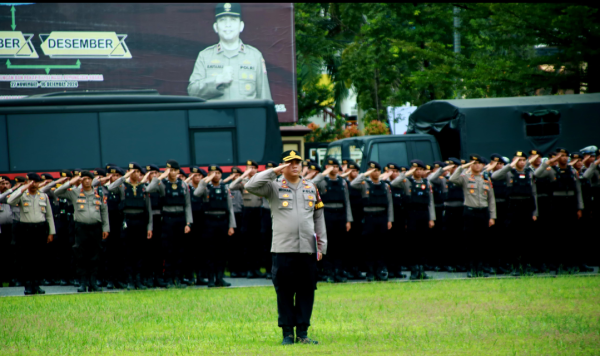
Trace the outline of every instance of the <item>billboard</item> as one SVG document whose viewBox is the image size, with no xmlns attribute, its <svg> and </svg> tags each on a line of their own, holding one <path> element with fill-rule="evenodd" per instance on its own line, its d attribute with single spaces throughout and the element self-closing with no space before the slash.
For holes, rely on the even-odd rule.
<svg viewBox="0 0 600 356">
<path fill-rule="evenodd" d="M 297 121 L 295 70 L 294 14 L 292 4 L 216 3 L 161 4 L 157 3 L 28 3 L 16 4 L 0 4 L 0 98 L 7 99 L 59 91 L 125 89 L 156 89 L 161 95 L 187 95 L 213 100 L 273 99 L 280 123 Z"/>
</svg>

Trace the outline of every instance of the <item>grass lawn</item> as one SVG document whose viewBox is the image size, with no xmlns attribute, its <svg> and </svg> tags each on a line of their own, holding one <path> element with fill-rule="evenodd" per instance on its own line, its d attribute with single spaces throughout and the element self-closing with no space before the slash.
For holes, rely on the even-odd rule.
<svg viewBox="0 0 600 356">
<path fill-rule="evenodd" d="M 50 296 L 0 298 L 0 354 L 49 355 L 77 355 L 111 354 L 118 355 L 160 354 L 169 355 L 192 354 L 321 355 L 600 355 L 600 277 L 561 277 L 548 278 L 445 280 L 408 283 L 381 283 L 333 285 L 319 284 L 309 336 L 320 341 L 321 345 L 314 346 L 306 345 L 281 346 L 281 333 L 277 323 L 275 292 L 272 287 L 223 289 L 153 290 L 149 291 Z"/>
</svg>

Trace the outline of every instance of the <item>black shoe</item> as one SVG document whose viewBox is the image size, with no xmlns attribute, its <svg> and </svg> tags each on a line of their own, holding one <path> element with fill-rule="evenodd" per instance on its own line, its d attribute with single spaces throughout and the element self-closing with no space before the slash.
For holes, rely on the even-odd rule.
<svg viewBox="0 0 600 356">
<path fill-rule="evenodd" d="M 375 275 L 375 279 L 379 281 L 388 281 L 388 272 L 384 270 L 380 270 L 382 271 L 378 271 Z"/>
<path fill-rule="evenodd" d="M 247 271 L 246 276 L 246 278 L 251 279 L 256 278 L 253 272 L 251 271 Z"/>
<path fill-rule="evenodd" d="M 247 272 L 238 272 L 238 277 L 241 278 L 246 278 L 247 276 Z"/>
<path fill-rule="evenodd" d="M 468 278 L 472 278 L 476 277 L 476 274 L 473 273 L 469 271 L 468 273 L 467 271 L 467 276 Z"/>
<path fill-rule="evenodd" d="M 407 276 L 406 275 L 402 273 L 398 273 L 397 276 L 398 279 L 405 279 Z"/>
<path fill-rule="evenodd" d="M 26 282 L 25 285 L 24 294 L 27 295 L 33 295 L 35 294 L 35 290 L 32 287 L 32 283 L 28 282 Z"/>
<path fill-rule="evenodd" d="M 102 279 L 98 279 L 97 281 L 96 279 L 96 283 L 98 287 L 102 287 L 104 284 L 103 280 Z"/>
<path fill-rule="evenodd" d="M 354 272 L 350 271 L 351 272 L 347 272 L 347 276 L 348 280 L 353 280 L 357 278 L 355 277 Z"/>
<path fill-rule="evenodd" d="M 499 266 L 496 271 L 496 274 L 503 275 L 509 274 L 511 271 L 507 269 L 502 266 Z"/>
<path fill-rule="evenodd" d="M 82 293 L 87 292 L 87 286 L 83 283 L 81 284 L 80 285 L 77 290 L 78 293 Z"/>
<path fill-rule="evenodd" d="M 238 278 L 239 276 L 239 274 L 235 272 L 230 272 L 230 278 Z"/>
<path fill-rule="evenodd" d="M 110 280 L 108 280 L 106 286 L 107 289 L 111 290 L 115 288 L 113 282 Z"/>
<path fill-rule="evenodd" d="M 311 338 L 305 337 L 297 337 L 296 339 L 296 343 L 307 344 L 311 344 L 315 345 L 318 344 L 318 341 L 310 339 Z"/>
<path fill-rule="evenodd" d="M 141 290 L 147 290 L 147 288 L 142 282 L 140 274 L 136 275 L 136 280 L 135 278 L 134 284 L 136 288 L 136 289 Z"/>
<path fill-rule="evenodd" d="M 265 278 L 271 280 L 272 278 L 272 274 L 269 272 L 267 272 Z"/>
<path fill-rule="evenodd" d="M 122 281 L 116 280 L 114 280 L 113 283 L 116 289 L 125 289 L 126 287 L 126 283 L 125 285 Z"/>
<path fill-rule="evenodd" d="M 41 289 L 39 285 L 36 285 L 36 286 L 32 288 L 34 292 L 34 294 L 44 294 L 46 293 L 45 290 Z"/>
<path fill-rule="evenodd" d="M 580 273 L 580 271 L 579 267 L 575 266 L 568 268 L 568 273 L 571 274 L 576 274 Z"/>
<path fill-rule="evenodd" d="M 400 266 L 400 270 L 401 272 L 404 271 L 410 271 L 408 270 L 410 269 L 405 266 Z"/>
<path fill-rule="evenodd" d="M 230 287 L 231 285 L 231 283 L 226 282 L 223 278 L 223 273 L 219 273 L 221 274 L 218 274 L 216 279 L 215 282 L 215 286 L 220 287 Z"/>
<path fill-rule="evenodd" d="M 254 272 L 255 278 L 265 278 L 266 275 L 259 270 L 255 270 Z"/>
<path fill-rule="evenodd" d="M 68 284 L 67 280 L 63 279 L 61 279 L 59 283 L 60 286 L 67 286 Z"/>
<path fill-rule="evenodd" d="M 209 284 L 207 279 L 200 276 L 196 278 L 196 285 L 201 286 Z"/>
<path fill-rule="evenodd" d="M 456 268 L 457 271 L 460 272 L 467 272 L 467 268 L 461 265 L 457 265 Z"/>
<path fill-rule="evenodd" d="M 569 270 L 568 269 L 564 269 L 561 264 L 561 266 L 558 267 L 556 274 L 559 275 L 564 275 L 569 274 Z"/>
<path fill-rule="evenodd" d="M 168 284 L 163 278 L 156 278 L 155 281 L 157 287 L 162 288 L 166 288 Z"/>
<path fill-rule="evenodd" d="M 173 279 L 168 279 L 166 283 L 166 287 L 167 289 L 171 289 L 175 287 L 175 285 L 173 281 Z"/>
<path fill-rule="evenodd" d="M 424 266 L 421 265 L 420 268 L 420 272 L 418 278 L 424 280 L 431 279 L 433 278 L 429 276 L 425 273 L 424 269 Z"/>
<path fill-rule="evenodd" d="M 187 285 L 180 282 L 179 278 L 175 278 L 174 280 L 174 284 L 176 288 L 182 289 L 187 288 Z"/>
<path fill-rule="evenodd" d="M 373 273 L 369 272 L 368 271 L 366 275 L 366 279 L 369 283 L 370 282 L 374 281 L 374 277 Z"/>
<path fill-rule="evenodd" d="M 392 279 L 397 277 L 396 276 L 394 272 L 388 272 L 388 279 Z"/>
<path fill-rule="evenodd" d="M 40 283 L 41 285 L 48 286 L 52 285 L 52 283 L 48 280 L 46 279 L 42 279 Z"/>
<path fill-rule="evenodd" d="M 293 345 L 294 343 L 294 334 L 283 337 L 282 345 Z"/>
<path fill-rule="evenodd" d="M 354 277 L 355 280 L 365 280 L 366 278 L 366 273 L 360 272 L 361 271 L 356 271 Z"/>
<path fill-rule="evenodd" d="M 594 268 L 589 266 L 585 264 L 582 264 L 578 266 L 580 272 L 593 272 L 594 270 Z"/>
<path fill-rule="evenodd" d="M 97 283 L 94 277 L 91 277 L 90 280 L 88 288 L 89 293 L 90 292 L 101 292 L 102 290 L 97 284 Z"/>
<path fill-rule="evenodd" d="M 419 271 L 419 267 L 417 266 L 411 266 L 410 273 L 411 271 L 410 280 L 415 280 L 419 279 L 419 275 L 420 275 Z"/>
<path fill-rule="evenodd" d="M 213 273 L 209 273 L 208 278 L 208 282 L 207 287 L 210 288 L 216 287 L 215 280 L 215 274 Z"/>
<path fill-rule="evenodd" d="M 442 270 L 446 272 L 452 273 L 457 271 L 456 270 L 454 267 L 450 266 L 443 266 Z"/>
<path fill-rule="evenodd" d="M 71 282 L 72 285 L 76 287 L 79 287 L 80 286 L 80 282 L 79 279 L 73 279 Z"/>
<path fill-rule="evenodd" d="M 181 284 L 190 285 L 194 284 L 189 280 L 191 279 L 186 278 L 182 278 L 181 280 Z"/>
<path fill-rule="evenodd" d="M 348 281 L 347 277 L 344 277 L 344 276 L 340 274 L 336 274 L 334 278 L 335 280 L 335 282 L 342 283 L 344 283 Z"/>
<path fill-rule="evenodd" d="M 128 277 L 127 288 L 127 290 L 132 291 L 130 290 L 135 290 L 135 285 L 133 281 L 133 278 L 130 274 Z"/>
<path fill-rule="evenodd" d="M 332 276 L 330 275 L 326 277 L 327 284 L 328 283 L 335 283 L 335 278 Z"/>
</svg>

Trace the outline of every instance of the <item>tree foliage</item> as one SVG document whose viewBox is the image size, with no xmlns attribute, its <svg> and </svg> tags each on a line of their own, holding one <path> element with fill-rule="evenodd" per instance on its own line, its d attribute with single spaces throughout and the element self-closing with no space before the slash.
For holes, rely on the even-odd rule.
<svg viewBox="0 0 600 356">
<path fill-rule="evenodd" d="M 568 89 L 578 92 L 600 92 L 600 23 L 597 6 L 588 4 L 528 3 L 457 3 L 453 4 L 437 3 L 312 3 L 308 4 L 296 4 L 296 30 L 298 69 L 299 101 L 303 119 L 319 108 L 314 105 L 333 97 L 339 114 L 339 104 L 350 86 L 357 91 L 359 107 L 367 112 L 366 121 L 387 121 L 386 107 L 401 105 L 406 102 L 420 105 L 432 100 L 462 98 L 503 97 L 535 95 L 537 89 L 545 89 L 544 94 L 556 94 Z M 335 89 L 319 88 L 317 78 L 324 67 L 330 76 Z M 454 30 L 460 31 L 460 54 L 454 50 Z M 455 17 L 459 18 L 459 27 L 455 28 Z"/>
</svg>

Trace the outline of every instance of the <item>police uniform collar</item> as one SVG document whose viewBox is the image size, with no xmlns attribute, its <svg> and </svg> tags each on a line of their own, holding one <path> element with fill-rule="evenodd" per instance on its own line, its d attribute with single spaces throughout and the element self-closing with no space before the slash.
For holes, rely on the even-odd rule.
<svg viewBox="0 0 600 356">
<path fill-rule="evenodd" d="M 219 53 L 224 52 L 225 49 L 224 48 L 221 44 L 220 42 L 219 42 L 216 47 L 216 53 Z M 238 51 L 238 52 L 245 53 L 245 45 L 242 41 L 241 39 L 239 40 L 240 44 Z"/>
</svg>

